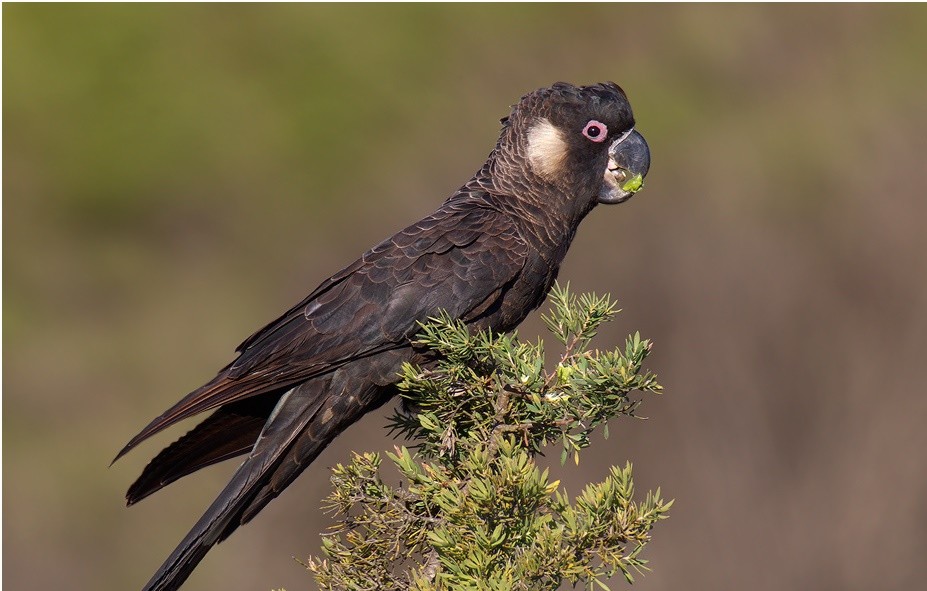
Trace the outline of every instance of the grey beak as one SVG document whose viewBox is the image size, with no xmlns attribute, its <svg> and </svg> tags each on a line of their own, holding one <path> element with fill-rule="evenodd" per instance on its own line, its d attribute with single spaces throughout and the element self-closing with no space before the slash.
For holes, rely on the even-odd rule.
<svg viewBox="0 0 927 591">
<path fill-rule="evenodd" d="M 650 153 L 648 145 L 643 136 L 635 130 L 631 130 L 627 135 L 614 141 L 609 148 L 609 157 L 608 166 L 602 188 L 598 197 L 598 202 L 608 204 L 621 203 L 640 190 L 650 165 Z"/>
</svg>

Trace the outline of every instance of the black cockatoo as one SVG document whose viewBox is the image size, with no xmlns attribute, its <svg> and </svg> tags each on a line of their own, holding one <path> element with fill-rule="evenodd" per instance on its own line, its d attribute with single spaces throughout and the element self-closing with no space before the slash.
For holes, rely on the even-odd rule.
<svg viewBox="0 0 927 591">
<path fill-rule="evenodd" d="M 293 308 L 245 340 L 237 349 L 238 357 L 208 383 L 192 392 L 146 426 L 117 454 L 117 459 L 150 436 L 186 418 L 214 408 L 213 414 L 154 458 L 126 494 L 130 505 L 177 479 L 219 461 L 248 454 L 230 482 L 144 588 L 148 591 L 178 589 L 209 549 L 251 519 L 299 475 L 339 433 L 393 396 L 401 363 L 428 361 L 410 343 L 422 323 L 442 310 L 476 330 L 511 331 L 546 298 L 581 220 L 599 203 L 622 203 L 638 190 L 649 167 L 649 147 L 637 130 L 626 94 L 614 82 L 582 86 L 560 83 L 525 95 L 503 120 L 499 139 L 481 169 L 432 214 L 398 232 L 325 281 Z"/>
</svg>

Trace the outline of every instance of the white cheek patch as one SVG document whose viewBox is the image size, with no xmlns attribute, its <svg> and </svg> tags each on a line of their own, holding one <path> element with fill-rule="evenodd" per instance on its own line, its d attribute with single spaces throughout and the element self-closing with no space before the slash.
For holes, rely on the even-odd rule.
<svg viewBox="0 0 927 591">
<path fill-rule="evenodd" d="M 529 129 L 527 136 L 527 156 L 532 169 L 541 176 L 550 179 L 557 176 L 566 162 L 568 151 L 568 146 L 562 135 L 561 131 L 557 128 L 546 118 L 542 118 Z"/>
</svg>

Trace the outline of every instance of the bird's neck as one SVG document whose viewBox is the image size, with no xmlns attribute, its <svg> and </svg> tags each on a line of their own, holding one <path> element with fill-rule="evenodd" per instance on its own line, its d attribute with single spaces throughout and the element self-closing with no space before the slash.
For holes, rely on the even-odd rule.
<svg viewBox="0 0 927 591">
<path fill-rule="evenodd" d="M 567 190 L 536 179 L 499 174 L 491 158 L 472 181 L 485 193 L 492 207 L 508 215 L 526 240 L 546 257 L 561 258 L 570 244 L 582 219 L 592 210 L 596 203 L 595 199 L 572 194 Z"/>
</svg>

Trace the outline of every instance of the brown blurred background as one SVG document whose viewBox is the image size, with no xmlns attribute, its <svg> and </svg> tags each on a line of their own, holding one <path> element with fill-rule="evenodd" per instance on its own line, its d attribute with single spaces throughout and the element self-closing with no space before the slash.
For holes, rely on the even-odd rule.
<svg viewBox="0 0 927 591">
<path fill-rule="evenodd" d="M 656 343 L 652 363 L 667 391 L 642 407 L 649 421 L 615 421 L 609 441 L 596 440 L 580 467 L 562 470 L 568 491 L 605 474 L 609 464 L 634 461 L 640 490 L 658 485 L 678 502 L 646 552 L 653 568 L 637 589 L 914 589 L 927 580 L 927 308 L 925 162 L 927 158 L 927 9 L 923 6 L 499 6 L 7 5 L 3 6 L 3 346 L 3 563 L 7 589 L 139 589 L 225 483 L 234 465 L 218 466 L 176 484 L 128 511 L 122 493 L 153 454 L 184 431 L 175 428 L 108 469 L 110 458 L 143 424 L 230 361 L 234 345 L 368 247 L 433 209 L 476 170 L 495 141 L 499 119 L 522 94 L 555 81 L 617 81 L 627 90 L 654 160 L 645 191 L 626 205 L 599 208 L 584 222 L 561 274 L 576 289 L 612 293 L 626 310 L 597 343 L 611 348 L 636 328 Z M 330 465 L 348 458 L 348 450 L 390 449 L 381 412 L 352 429 L 256 520 L 210 554 L 185 587 L 194 590 L 314 589 L 312 579 L 291 559 L 316 552 Z M 532 339 L 543 330 L 533 316 L 521 332 Z"/>
</svg>

